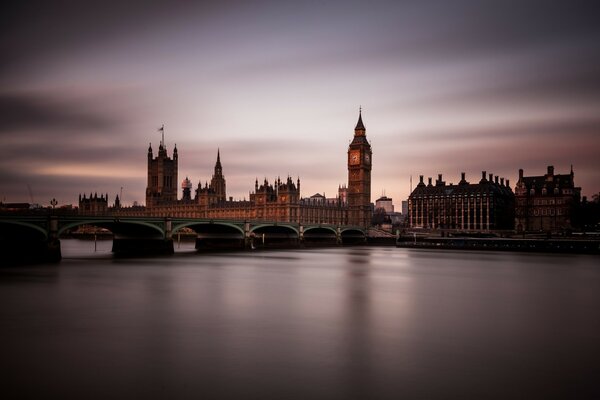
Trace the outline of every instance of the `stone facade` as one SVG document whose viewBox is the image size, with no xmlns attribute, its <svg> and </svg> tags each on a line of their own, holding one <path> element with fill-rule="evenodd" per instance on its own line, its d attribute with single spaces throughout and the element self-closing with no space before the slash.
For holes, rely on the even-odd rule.
<svg viewBox="0 0 600 400">
<path fill-rule="evenodd" d="M 523 168 L 519 170 L 519 180 L 516 185 L 515 192 L 516 201 L 515 218 L 515 227 L 519 232 L 526 231 L 537 231 L 554 232 L 572 228 L 572 218 L 574 209 L 579 205 L 581 188 L 575 186 L 572 166 L 569 174 L 554 174 L 554 166 L 547 166 L 547 174 L 538 176 L 524 176 Z"/>
</svg>

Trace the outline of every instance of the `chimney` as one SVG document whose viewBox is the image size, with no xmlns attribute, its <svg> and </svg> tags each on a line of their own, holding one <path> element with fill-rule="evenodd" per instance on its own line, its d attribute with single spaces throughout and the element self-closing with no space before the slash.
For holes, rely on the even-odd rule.
<svg viewBox="0 0 600 400">
<path fill-rule="evenodd" d="M 547 169 L 547 173 L 549 176 L 553 176 L 554 174 L 554 167 L 552 166 L 548 166 Z"/>
<path fill-rule="evenodd" d="M 497 176 L 495 176 L 495 184 L 498 184 L 499 182 L 499 177 Z"/>
<path fill-rule="evenodd" d="M 519 169 L 519 180 L 522 180 L 523 176 L 523 169 Z"/>
<path fill-rule="evenodd" d="M 489 180 L 491 184 L 493 181 L 493 173 L 489 173 Z"/>
<path fill-rule="evenodd" d="M 436 186 L 445 186 L 445 182 L 442 179 L 442 174 L 438 174 L 438 180 L 436 182 Z"/>
<path fill-rule="evenodd" d="M 500 178 L 500 182 L 501 186 L 504 186 L 504 178 Z"/>
<path fill-rule="evenodd" d="M 428 186 L 432 186 L 432 178 L 430 177 L 428 177 Z"/>
<path fill-rule="evenodd" d="M 464 182 L 465 178 L 465 172 L 461 172 L 461 180 L 463 180 Z"/>
<path fill-rule="evenodd" d="M 482 171 L 482 181 L 485 181 L 486 179 L 486 171 Z"/>
<path fill-rule="evenodd" d="M 506 179 L 506 187 L 510 188 L 509 179 Z"/>
<path fill-rule="evenodd" d="M 423 182 L 424 176 L 422 175 L 420 175 L 420 183 L 425 183 Z"/>
</svg>

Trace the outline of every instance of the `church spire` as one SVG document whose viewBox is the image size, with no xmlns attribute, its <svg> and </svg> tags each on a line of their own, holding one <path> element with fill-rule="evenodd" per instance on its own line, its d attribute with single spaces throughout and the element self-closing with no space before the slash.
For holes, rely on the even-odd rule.
<svg viewBox="0 0 600 400">
<path fill-rule="evenodd" d="M 216 167 L 217 167 L 221 168 L 220 155 L 220 150 L 218 147 L 217 159 L 216 163 Z"/>
</svg>

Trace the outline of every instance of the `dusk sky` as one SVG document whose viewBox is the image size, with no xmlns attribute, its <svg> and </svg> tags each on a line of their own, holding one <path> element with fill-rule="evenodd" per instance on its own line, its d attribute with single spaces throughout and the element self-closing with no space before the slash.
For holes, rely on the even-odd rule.
<svg viewBox="0 0 600 400">
<path fill-rule="evenodd" d="M 176 142 L 179 152 L 179 182 L 188 176 L 195 186 L 210 179 L 219 147 L 229 196 L 242 200 L 253 189 L 255 178 L 300 177 L 305 198 L 317 192 L 334 197 L 339 184 L 347 182 L 346 154 L 361 105 L 367 134 L 373 148 L 372 201 L 385 192 L 399 209 L 419 175 L 434 176 L 441 172 L 447 182 L 457 183 L 463 170 L 471 182 L 479 181 L 482 170 L 510 179 L 513 188 L 520 168 L 528 175 L 541 175 L 553 164 L 557 173 L 567 173 L 573 164 L 576 183 L 588 197 L 600 191 L 600 7 L 596 1 L 397 1 L 390 2 L 312 1 L 224 1 L 218 2 L 158 1 L 27 1 L 3 10 L 0 40 L 2 59 L 0 66 L 0 201 L 30 202 L 29 185 L 34 201 L 46 206 L 54 196 L 61 204 L 76 204 L 78 193 L 109 193 L 111 204 L 122 186 L 124 203 L 144 202 L 148 142 L 157 151 L 163 123 L 169 155 Z"/>
</svg>

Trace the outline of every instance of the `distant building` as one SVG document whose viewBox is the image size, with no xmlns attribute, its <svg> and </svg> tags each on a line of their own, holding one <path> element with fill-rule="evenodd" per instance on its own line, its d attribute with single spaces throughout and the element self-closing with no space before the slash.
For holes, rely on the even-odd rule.
<svg viewBox="0 0 600 400">
<path fill-rule="evenodd" d="M 78 213 L 84 215 L 98 216 L 107 214 L 108 208 L 108 194 L 99 196 L 98 196 L 96 192 L 93 196 L 90 192 L 89 198 L 84 195 L 79 194 L 79 206 Z M 118 197 L 117 200 L 118 203 Z"/>
<path fill-rule="evenodd" d="M 392 202 L 392 198 L 390 198 L 386 196 L 383 196 L 376 200 L 375 205 L 375 209 L 380 208 L 384 209 L 387 214 L 395 213 L 394 212 L 394 207 Z"/>
<path fill-rule="evenodd" d="M 574 209 L 579 205 L 581 188 L 575 186 L 572 166 L 569 174 L 554 174 L 554 166 L 547 166 L 547 174 L 538 176 L 524 176 L 523 168 L 519 170 L 519 180 L 516 185 L 515 192 L 516 203 L 515 214 L 515 226 L 518 231 L 555 231 L 572 228 L 572 218 Z"/>
<path fill-rule="evenodd" d="M 385 230 L 391 231 L 394 223 L 397 223 L 399 213 L 395 213 L 391 197 L 383 196 L 378 199 L 375 202 L 372 220 L 373 225 Z"/>
<path fill-rule="evenodd" d="M 24 211 L 29 210 L 33 208 L 34 204 L 26 203 L 4 203 L 0 202 L 0 208 L 1 210 L 14 212 L 15 211 Z"/>
<path fill-rule="evenodd" d="M 423 175 L 420 176 L 420 182 L 410 195 L 408 201 L 408 225 L 412 228 L 443 229 L 451 229 L 465 231 L 484 231 L 513 229 L 514 217 L 514 195 L 509 185 L 509 181 L 504 182 L 504 178 L 499 179 L 491 174 L 486 179 L 486 172 L 482 171 L 482 179 L 476 184 L 472 184 L 466 181 L 464 172 L 462 173 L 460 182 L 456 185 L 451 184 L 447 185 L 440 174 L 434 185 L 429 177 L 427 186 L 423 181 Z"/>
<path fill-rule="evenodd" d="M 408 202 L 409 201 L 405 200 L 401 202 L 401 212 L 405 217 L 408 213 Z"/>
</svg>

